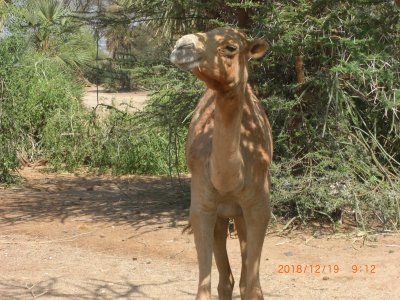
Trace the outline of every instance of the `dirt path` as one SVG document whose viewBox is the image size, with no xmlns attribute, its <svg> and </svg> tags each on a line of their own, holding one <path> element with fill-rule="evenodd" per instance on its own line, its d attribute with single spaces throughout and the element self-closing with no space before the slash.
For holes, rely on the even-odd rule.
<svg viewBox="0 0 400 300">
<path fill-rule="evenodd" d="M 74 175 L 70 174 L 44 174 L 35 169 L 27 168 L 20 172 L 27 180 L 22 186 L 0 190 L 0 299 L 194 299 L 196 288 L 197 268 L 192 234 L 182 234 L 182 230 L 187 223 L 188 203 L 181 195 L 174 180 L 171 185 L 169 178 L 132 176 L 118 178 Z M 355 234 L 319 235 L 313 237 L 301 231 L 281 236 L 276 233 L 278 227 L 273 225 L 267 235 L 262 257 L 261 280 L 266 298 L 295 299 L 400 299 L 400 237 L 396 235 L 370 235 L 366 239 Z M 240 257 L 237 239 L 227 239 L 235 280 L 239 282 Z M 213 295 L 216 300 L 217 272 L 213 266 Z M 361 266 L 361 272 L 352 273 L 352 265 Z M 234 299 L 240 299 L 237 285 Z"/>
<path fill-rule="evenodd" d="M 143 109 L 145 105 L 148 98 L 149 93 L 144 91 L 124 92 L 114 92 L 116 93 L 107 92 L 103 87 L 99 86 L 99 95 L 98 99 L 100 104 L 113 105 L 117 108 L 124 111 L 127 107 L 131 111 L 135 111 Z M 85 94 L 83 98 L 83 103 L 89 108 L 95 108 L 97 105 L 97 90 L 96 86 L 85 87 Z"/>
</svg>

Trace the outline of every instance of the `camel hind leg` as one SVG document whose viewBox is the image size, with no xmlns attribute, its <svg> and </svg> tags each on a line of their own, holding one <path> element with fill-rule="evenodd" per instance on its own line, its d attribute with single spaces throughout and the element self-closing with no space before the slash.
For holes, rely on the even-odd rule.
<svg viewBox="0 0 400 300">
<path fill-rule="evenodd" d="M 229 218 L 222 218 L 218 217 L 216 223 L 214 231 L 214 254 L 215 260 L 219 273 L 219 277 L 218 292 L 219 300 L 231 300 L 234 284 L 234 280 L 228 258 L 226 245 L 227 237 L 227 231 L 229 223 Z"/>
</svg>

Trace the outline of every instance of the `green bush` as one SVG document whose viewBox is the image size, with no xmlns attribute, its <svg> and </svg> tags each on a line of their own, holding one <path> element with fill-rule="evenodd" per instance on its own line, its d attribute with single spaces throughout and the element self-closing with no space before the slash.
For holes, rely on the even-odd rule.
<svg viewBox="0 0 400 300">
<path fill-rule="evenodd" d="M 151 101 L 160 105 L 150 105 L 144 113 L 133 113 L 117 111 L 103 112 L 101 106 L 94 111 L 90 111 L 82 106 L 80 100 L 83 93 L 83 85 L 73 70 L 60 63 L 55 59 L 37 52 L 26 46 L 22 39 L 4 38 L 0 48 L 3 54 L 1 79 L 4 84 L 1 106 L 1 150 L 0 161 L 1 181 L 8 181 L 12 178 L 10 172 L 18 166 L 18 156 L 26 160 L 32 161 L 39 158 L 46 158 L 53 169 L 66 169 L 71 171 L 82 166 L 87 166 L 93 170 L 105 171 L 111 169 L 114 174 L 167 174 L 185 171 L 184 154 L 184 138 L 186 134 L 185 125 L 188 121 L 182 111 L 186 112 L 187 103 L 181 102 L 181 109 L 174 105 L 179 102 L 170 103 L 170 99 L 187 100 L 180 91 L 181 84 L 171 89 L 166 82 L 177 74 L 175 69 L 161 68 L 165 78 L 165 85 L 160 94 L 155 94 Z M 179 114 L 182 124 L 173 124 Z M 196 101 L 192 101 L 191 108 L 195 105 Z M 162 108 L 162 103 L 168 106 Z M 191 83 L 195 78 L 191 77 Z"/>
<path fill-rule="evenodd" d="M 400 27 L 398 10 L 393 3 L 385 1 L 274 1 L 256 11 L 253 17 L 257 25 L 249 31 L 255 35 L 263 35 L 270 43 L 270 50 L 261 63 L 253 63 L 254 72 L 251 79 L 256 85 L 272 122 L 275 140 L 275 163 L 273 201 L 275 209 L 284 214 L 298 215 L 304 218 L 319 215 L 337 220 L 339 211 L 345 207 L 350 207 L 363 216 L 365 223 L 377 221 L 388 228 L 397 228 L 400 223 L 400 210 L 399 203 L 400 193 L 400 152 L 398 147 L 400 143 L 399 94 L 400 83 L 399 38 Z M 304 61 L 304 81 L 298 81 L 295 66 L 298 58 Z"/>
<path fill-rule="evenodd" d="M 49 119 L 59 110 L 65 110 L 77 103 L 81 97 L 83 92 L 83 88 L 82 83 L 75 79 L 75 75 L 67 69 L 60 66 L 52 59 L 42 56 L 32 51 L 27 51 L 19 61 L 15 69 L 8 74 L 7 93 L 9 98 L 12 103 L 10 107 L 10 113 L 12 114 L 15 126 L 16 134 L 19 138 L 18 147 L 22 154 L 31 160 L 38 158 L 41 154 L 40 149 L 43 132 Z"/>
<path fill-rule="evenodd" d="M 7 92 L 7 75 L 15 61 L 15 56 L 18 56 L 20 46 L 17 42 L 10 39 L 4 39 L 0 45 L 0 57 L 2 58 L 0 61 L 0 182 L 12 182 L 15 178 L 11 174 L 18 166 L 17 154 L 14 142 L 15 132 L 14 123 L 12 115 L 10 112 L 11 110 L 12 103 Z"/>
<path fill-rule="evenodd" d="M 0 60 L 0 80 L 2 84 L 0 108 L 1 119 L 0 123 L 1 155 L 0 161 L 1 181 L 7 181 L 11 178 L 9 172 L 18 167 L 17 157 L 32 161 L 42 156 L 42 144 L 43 132 L 48 122 L 57 112 L 77 107 L 83 92 L 83 84 L 76 78 L 76 74 L 55 59 L 39 53 L 35 51 L 21 39 L 15 36 L 2 39 L 0 45 L 0 56 L 4 59 Z"/>
<path fill-rule="evenodd" d="M 115 175 L 130 174 L 167 174 L 177 171 L 172 169 L 172 159 L 170 154 L 172 142 L 169 138 L 168 130 L 164 129 L 150 128 L 139 123 L 139 115 L 135 114 L 116 112 L 112 112 L 108 115 L 102 117 L 100 112 L 90 112 L 84 109 L 79 112 L 72 109 L 68 111 L 60 111 L 50 119 L 45 129 L 43 143 L 45 154 L 50 160 L 51 166 L 56 169 L 64 169 L 73 170 L 82 166 L 87 166 L 93 170 L 104 171 L 111 169 Z M 185 169 L 183 160 L 179 158 L 178 163 L 179 172 Z M 177 155 L 182 158 L 182 151 Z"/>
<path fill-rule="evenodd" d="M 105 171 L 110 168 L 114 174 L 169 174 L 186 171 L 184 155 L 184 142 L 187 130 L 187 125 L 190 119 L 188 114 L 194 107 L 203 88 L 194 77 L 187 74 L 182 74 L 174 69 L 158 66 L 154 72 L 161 68 L 163 76 L 157 83 L 159 91 L 152 95 L 148 105 L 144 111 L 134 113 L 112 109 L 107 113 L 100 107 L 91 112 L 79 106 L 71 106 L 67 109 L 58 109 L 48 122 L 44 130 L 43 139 L 43 147 L 51 165 L 56 169 L 63 168 L 70 170 L 85 165 L 95 170 Z M 182 94 L 182 88 L 185 83 L 193 87 Z M 157 87 L 155 82 L 152 87 Z"/>
</svg>

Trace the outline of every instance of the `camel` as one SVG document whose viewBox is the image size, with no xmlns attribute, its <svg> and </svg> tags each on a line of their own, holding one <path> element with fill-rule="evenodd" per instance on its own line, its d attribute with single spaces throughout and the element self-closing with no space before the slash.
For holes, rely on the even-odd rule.
<svg viewBox="0 0 400 300">
<path fill-rule="evenodd" d="M 248 40 L 244 34 L 237 30 L 229 28 L 218 28 L 206 33 L 198 33 L 185 35 L 178 40 L 170 56 L 170 61 L 181 69 L 191 71 L 196 77 L 205 82 L 207 90 L 198 103 L 193 115 L 188 133 L 186 145 L 186 158 L 191 174 L 191 200 L 189 220 L 193 230 L 199 269 L 199 280 L 196 300 L 211 300 L 211 272 L 213 251 L 219 274 L 218 295 L 220 300 L 231 299 L 234 281 L 227 254 L 226 243 L 229 218 L 233 218 L 237 229 L 241 251 L 242 261 L 240 288 L 241 299 L 264 299 L 259 278 L 260 258 L 266 230 L 270 217 L 269 193 L 271 184 L 269 171 L 272 158 L 272 137 L 270 124 L 260 103 L 248 83 L 248 59 L 262 57 L 269 46 L 263 39 Z"/>
</svg>

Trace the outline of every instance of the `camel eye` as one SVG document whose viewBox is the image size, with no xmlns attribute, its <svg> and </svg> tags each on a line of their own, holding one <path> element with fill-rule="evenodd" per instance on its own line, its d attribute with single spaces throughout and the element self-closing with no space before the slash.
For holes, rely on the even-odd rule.
<svg viewBox="0 0 400 300">
<path fill-rule="evenodd" d="M 228 45 L 224 48 L 230 52 L 235 52 L 237 49 L 237 47 L 232 45 Z"/>
</svg>

